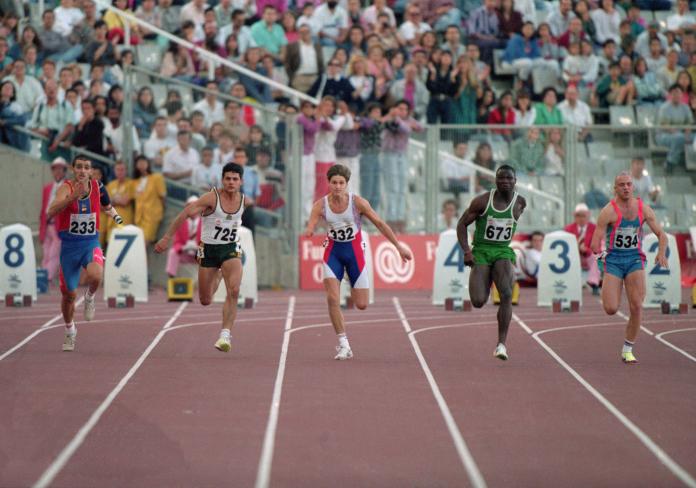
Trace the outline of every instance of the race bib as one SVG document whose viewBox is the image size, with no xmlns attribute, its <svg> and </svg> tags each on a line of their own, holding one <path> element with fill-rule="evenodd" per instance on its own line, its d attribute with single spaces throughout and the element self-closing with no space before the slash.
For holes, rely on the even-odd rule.
<svg viewBox="0 0 696 488">
<path fill-rule="evenodd" d="M 213 240 L 221 244 L 225 244 L 233 242 L 238 242 L 240 238 L 239 233 L 239 222 L 235 220 L 221 220 L 216 222 L 213 231 Z"/>
<path fill-rule="evenodd" d="M 616 229 L 614 240 L 614 248 L 619 249 L 638 249 L 639 243 L 639 231 L 638 227 L 620 227 Z"/>
<path fill-rule="evenodd" d="M 506 242 L 511 241 L 514 222 L 513 218 L 496 218 L 488 216 L 485 229 L 485 240 L 496 242 Z"/>
<path fill-rule="evenodd" d="M 357 234 L 354 224 L 350 223 L 346 223 L 344 224 L 335 226 L 328 230 L 328 234 L 329 238 L 335 241 L 342 242 L 346 242 L 354 240 Z"/>
<path fill-rule="evenodd" d="M 75 235 L 85 236 L 88 235 L 95 235 L 97 231 L 96 220 L 96 213 L 91 213 L 89 214 L 71 214 L 70 218 L 69 233 Z"/>
</svg>

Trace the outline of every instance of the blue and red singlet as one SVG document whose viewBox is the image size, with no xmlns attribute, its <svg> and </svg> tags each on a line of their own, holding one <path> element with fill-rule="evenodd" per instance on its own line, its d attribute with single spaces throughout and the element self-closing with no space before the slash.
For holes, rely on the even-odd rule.
<svg viewBox="0 0 696 488">
<path fill-rule="evenodd" d="M 604 262 L 604 272 L 623 279 L 632 272 L 644 269 L 645 255 L 642 249 L 643 232 L 642 228 L 644 220 L 642 199 L 637 198 L 638 214 L 634 220 L 628 220 L 624 218 L 614 199 L 610 202 L 617 216 L 617 221 L 607 227 L 606 240 L 607 253 Z"/>
</svg>

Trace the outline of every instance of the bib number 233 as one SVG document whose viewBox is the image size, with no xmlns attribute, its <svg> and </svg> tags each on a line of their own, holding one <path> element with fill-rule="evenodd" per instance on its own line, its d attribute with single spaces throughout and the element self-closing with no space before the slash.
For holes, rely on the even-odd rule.
<svg viewBox="0 0 696 488">
<path fill-rule="evenodd" d="M 70 222 L 69 231 L 70 234 L 79 235 L 94 235 L 96 232 L 96 214 L 92 213 L 93 214 L 72 214 Z"/>
</svg>

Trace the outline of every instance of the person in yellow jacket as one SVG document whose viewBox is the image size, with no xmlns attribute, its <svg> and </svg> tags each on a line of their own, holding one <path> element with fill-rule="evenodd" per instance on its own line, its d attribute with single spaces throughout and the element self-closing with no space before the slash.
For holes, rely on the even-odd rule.
<svg viewBox="0 0 696 488">
<path fill-rule="evenodd" d="M 123 220 L 123 225 L 134 224 L 134 215 L 133 202 L 135 195 L 133 180 L 127 177 L 127 172 L 126 165 L 121 161 L 117 161 L 114 166 L 115 179 L 106 185 L 107 190 L 111 198 L 112 204 Z M 105 239 L 108 244 L 111 231 L 118 225 L 111 219 L 106 219 L 105 230 Z"/>
<path fill-rule="evenodd" d="M 136 158 L 133 184 L 135 195 L 135 225 L 143 229 L 145 241 L 149 244 L 156 241 L 157 231 L 164 214 L 164 202 L 166 195 L 166 187 L 163 175 L 158 173 L 153 174 L 151 170 L 151 164 L 148 158 L 142 155 Z"/>
</svg>

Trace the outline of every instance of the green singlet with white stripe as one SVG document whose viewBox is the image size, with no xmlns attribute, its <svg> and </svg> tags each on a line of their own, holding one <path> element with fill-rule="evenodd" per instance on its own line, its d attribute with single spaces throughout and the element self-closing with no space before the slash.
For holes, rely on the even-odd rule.
<svg viewBox="0 0 696 488">
<path fill-rule="evenodd" d="M 472 252 L 475 264 L 492 265 L 498 260 L 505 259 L 509 260 L 514 264 L 516 260 L 515 253 L 510 247 L 517 225 L 513 211 L 518 195 L 516 191 L 509 206 L 502 210 L 495 209 L 493 205 L 495 189 L 490 191 L 488 203 L 484 212 L 478 216 L 475 222 L 475 228 Z"/>
</svg>

